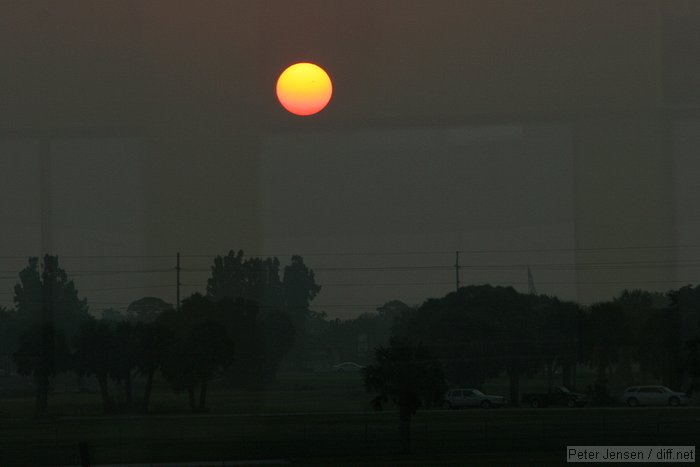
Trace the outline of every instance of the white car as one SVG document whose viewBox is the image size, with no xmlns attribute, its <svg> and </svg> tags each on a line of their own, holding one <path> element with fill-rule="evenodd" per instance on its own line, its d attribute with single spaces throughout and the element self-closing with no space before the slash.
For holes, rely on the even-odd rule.
<svg viewBox="0 0 700 467">
<path fill-rule="evenodd" d="M 365 367 L 354 362 L 343 362 L 332 366 L 336 372 L 357 372 L 361 371 Z"/>
<path fill-rule="evenodd" d="M 491 408 L 503 406 L 506 402 L 505 397 L 493 395 L 487 395 L 477 389 L 469 388 L 462 388 L 460 389 L 453 389 L 447 392 L 444 403 L 445 407 L 450 408 L 472 407 Z"/>
<path fill-rule="evenodd" d="M 688 396 L 684 393 L 674 391 L 664 386 L 635 386 L 626 388 L 621 398 L 621 401 L 631 407 L 642 406 L 684 406 L 688 404 L 689 400 Z"/>
</svg>

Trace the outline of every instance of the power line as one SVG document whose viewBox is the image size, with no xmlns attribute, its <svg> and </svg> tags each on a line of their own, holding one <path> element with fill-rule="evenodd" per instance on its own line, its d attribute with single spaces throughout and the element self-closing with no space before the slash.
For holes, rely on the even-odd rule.
<svg viewBox="0 0 700 467">
<path fill-rule="evenodd" d="M 672 245 L 622 246 L 600 247 L 543 248 L 503 249 L 480 249 L 458 250 L 461 253 L 518 253 L 541 252 L 572 252 L 630 250 L 650 250 L 683 249 L 683 248 L 694 249 L 700 248 L 700 244 L 687 244 L 685 245 Z M 299 252 L 279 254 L 275 254 L 243 253 L 248 257 L 258 257 L 289 256 L 298 255 L 304 257 L 339 256 L 370 256 L 421 255 L 453 255 L 456 251 L 438 250 L 430 251 L 385 251 L 363 252 L 311 252 L 303 253 Z M 215 254 L 200 254 L 182 255 L 183 257 L 198 258 L 204 257 L 211 258 L 218 256 L 225 256 L 226 254 L 217 253 Z"/>
<path fill-rule="evenodd" d="M 74 277 L 97 276 L 115 275 L 124 274 L 133 274 L 156 273 L 172 273 L 173 268 L 166 269 L 161 269 L 139 270 L 105 270 L 87 271 L 83 271 L 69 272 L 69 276 Z"/>
<path fill-rule="evenodd" d="M 137 286 L 113 287 L 100 288 L 86 289 L 78 289 L 78 292 L 90 292 L 101 291 L 124 290 L 148 289 L 157 288 L 171 288 L 176 286 L 173 284 L 167 284 L 163 285 L 159 285 Z"/>
<path fill-rule="evenodd" d="M 77 259 L 141 259 L 172 259 L 172 255 L 137 255 L 133 254 L 117 255 L 114 254 L 110 255 L 68 255 L 56 254 L 50 256 L 57 256 L 59 260 L 70 259 L 70 260 Z M 37 258 L 42 261 L 44 255 L 34 254 L 28 254 L 24 255 L 0 255 L 0 260 L 19 260 L 26 261 L 30 258 Z"/>
<path fill-rule="evenodd" d="M 624 262 L 567 263 L 534 263 L 530 265 L 539 269 L 562 270 L 596 270 L 674 268 L 700 268 L 700 262 L 692 261 L 685 262 L 679 261 L 628 261 Z M 333 272 L 340 271 L 395 271 L 426 270 L 443 271 L 452 269 L 456 266 L 434 265 L 423 266 L 415 265 L 405 266 L 351 266 L 313 267 L 312 270 Z M 67 271 L 70 277 L 83 277 L 93 275 L 161 273 L 176 271 L 177 267 L 172 268 L 129 270 L 81 270 Z M 520 270 L 528 268 L 526 264 L 512 264 L 483 264 L 459 265 L 459 269 L 476 270 Z M 11 276 L 0 276 L 0 279 L 17 279 L 20 271 L 13 271 L 5 270 L 0 272 L 6 274 L 15 274 Z M 180 268 L 181 271 L 190 272 L 211 272 L 211 268 Z M 253 268 L 254 271 L 266 271 L 266 268 Z"/>
<path fill-rule="evenodd" d="M 314 271 L 369 271 L 376 270 L 387 271 L 410 270 L 448 270 L 453 269 L 453 266 L 430 265 L 432 266 L 387 266 L 365 267 L 356 267 L 352 266 L 346 267 L 316 267 L 310 268 Z M 182 268 L 183 271 L 194 272 L 211 272 L 211 268 Z M 255 271 L 266 271 L 266 268 L 251 268 Z"/>
<path fill-rule="evenodd" d="M 541 284 L 552 285 L 596 285 L 645 284 L 673 283 L 674 284 L 690 284 L 700 281 L 692 280 L 643 280 L 609 281 L 537 281 Z M 445 286 L 452 285 L 453 282 L 445 281 L 440 282 L 394 282 L 364 283 L 324 283 L 318 284 L 324 287 L 405 287 L 428 286 Z M 78 289 L 78 293 L 88 292 L 122 290 L 130 290 L 166 288 L 175 288 L 176 284 L 166 284 L 164 285 L 132 286 L 83 289 Z M 530 283 L 526 281 L 489 281 L 484 284 L 493 285 L 513 285 L 524 286 Z M 180 284 L 184 287 L 201 288 L 206 288 L 208 284 Z M 0 292 L 2 296 L 14 295 L 14 292 Z M 481 284 L 472 282 L 472 286 Z"/>
<path fill-rule="evenodd" d="M 572 252 L 607 251 L 654 250 L 689 249 L 700 249 L 700 244 L 687 244 L 683 245 L 651 245 L 629 246 L 588 247 L 550 248 L 533 248 L 511 249 L 502 248 L 457 250 L 461 253 L 519 253 L 542 252 Z M 244 254 L 248 257 L 298 256 L 307 257 L 338 256 L 365 256 L 428 255 L 453 255 L 456 250 L 414 250 L 412 251 L 385 251 L 343 252 L 293 252 L 272 254 L 252 253 Z M 57 256 L 62 259 L 93 259 L 116 258 L 151 259 L 171 259 L 173 254 L 161 255 L 126 254 L 120 255 L 113 254 L 107 255 L 76 255 L 72 254 L 62 255 Z M 224 256 L 228 253 L 219 253 L 195 254 L 182 254 L 182 258 L 214 258 L 218 256 Z M 27 255 L 0 255 L 0 259 L 26 259 L 30 257 L 38 257 L 39 255 L 29 254 Z"/>
</svg>

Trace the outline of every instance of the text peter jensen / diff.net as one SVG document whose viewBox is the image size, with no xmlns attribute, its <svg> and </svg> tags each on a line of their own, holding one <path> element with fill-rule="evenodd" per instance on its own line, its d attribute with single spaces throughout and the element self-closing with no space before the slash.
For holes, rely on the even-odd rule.
<svg viewBox="0 0 700 467">
<path fill-rule="evenodd" d="M 604 462 L 662 462 L 695 463 L 695 446 L 567 446 L 567 462 L 597 463 Z"/>
</svg>

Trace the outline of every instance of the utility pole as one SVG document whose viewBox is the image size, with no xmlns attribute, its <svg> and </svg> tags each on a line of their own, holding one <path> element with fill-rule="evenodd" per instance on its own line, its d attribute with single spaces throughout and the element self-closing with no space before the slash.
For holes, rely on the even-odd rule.
<svg viewBox="0 0 700 467">
<path fill-rule="evenodd" d="M 460 266 L 459 265 L 459 251 L 456 251 L 456 261 L 454 266 L 455 268 L 456 289 L 456 291 L 458 291 L 460 286 L 459 271 Z"/>
<path fill-rule="evenodd" d="M 180 254 L 178 251 L 177 255 L 176 270 L 176 309 L 179 310 L 180 308 L 180 288 L 181 284 L 180 279 L 180 273 L 181 269 L 180 264 Z"/>
</svg>

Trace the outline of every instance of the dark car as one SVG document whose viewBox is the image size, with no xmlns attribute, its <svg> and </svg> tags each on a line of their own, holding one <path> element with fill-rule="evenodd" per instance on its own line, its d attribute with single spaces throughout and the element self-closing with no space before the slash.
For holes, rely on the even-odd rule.
<svg viewBox="0 0 700 467">
<path fill-rule="evenodd" d="M 529 405 L 534 408 L 553 406 L 580 407 L 586 405 L 590 399 L 587 395 L 570 391 L 568 388 L 561 386 L 556 386 L 546 393 L 542 393 L 524 394 L 521 399 L 523 403 Z"/>
</svg>

